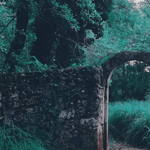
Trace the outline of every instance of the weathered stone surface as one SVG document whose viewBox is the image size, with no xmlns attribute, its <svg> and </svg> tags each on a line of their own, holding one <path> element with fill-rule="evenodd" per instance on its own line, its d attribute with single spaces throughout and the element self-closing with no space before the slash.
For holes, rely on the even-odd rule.
<svg viewBox="0 0 150 150">
<path fill-rule="evenodd" d="M 102 81 L 102 72 L 101 68 L 96 68 L 86 67 L 84 68 L 71 69 L 61 70 L 57 70 L 49 72 L 39 73 L 11 74 L 0 74 L 0 121 L 1 125 L 10 125 L 14 124 L 20 127 L 28 127 L 29 131 L 35 130 L 40 131 L 47 133 L 49 137 L 48 139 L 43 135 L 44 139 L 48 144 L 51 150 L 98 150 L 98 133 L 102 134 L 102 127 L 101 122 L 103 118 L 99 115 L 102 114 L 102 108 L 100 104 L 103 102 L 103 86 L 101 85 Z"/>
</svg>

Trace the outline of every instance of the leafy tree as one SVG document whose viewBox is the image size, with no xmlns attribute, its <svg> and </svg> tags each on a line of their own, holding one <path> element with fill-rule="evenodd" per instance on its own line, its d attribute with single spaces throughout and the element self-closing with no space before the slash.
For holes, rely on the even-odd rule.
<svg viewBox="0 0 150 150">
<path fill-rule="evenodd" d="M 4 29 L 0 35 L 4 35 L 4 30 L 7 32 L 6 34 L 9 34 L 9 28 L 16 27 L 11 36 L 10 41 L 3 46 L 6 50 L 6 58 L 4 64 L 5 65 L 4 70 L 9 71 L 15 71 L 19 66 L 25 70 L 26 70 L 25 63 L 33 64 L 38 61 L 41 67 L 43 62 L 43 64 L 53 65 L 57 67 L 67 67 L 73 64 L 82 62 L 84 55 L 83 47 L 86 43 L 87 39 L 86 31 L 89 30 L 93 33 L 95 38 L 102 36 L 102 20 L 107 20 L 107 12 L 109 7 L 111 3 L 111 0 L 100 1 L 96 0 L 80 0 L 76 1 L 72 0 L 71 1 L 67 0 L 62 1 L 60 0 L 46 0 L 42 1 L 36 0 L 31 1 L 27 0 L 9 0 L 7 1 L 1 1 L 4 5 L 0 9 L 4 14 L 6 11 L 10 11 L 14 16 L 13 24 L 8 21 L 4 24 Z M 3 21 L 4 19 L 0 17 L 0 21 Z M 5 5 L 10 7 L 5 8 Z M 4 8 L 7 10 L 2 10 Z"/>
<path fill-rule="evenodd" d="M 42 2 L 38 2 L 40 9 L 39 13 L 35 21 L 35 31 L 37 38 L 35 42 L 31 51 L 31 54 L 37 57 L 42 63 L 46 63 L 55 64 L 60 67 L 66 67 L 74 63 L 79 63 L 83 56 L 83 52 L 82 48 L 85 44 L 86 36 L 86 30 L 91 30 L 97 38 L 102 36 L 102 26 L 101 24 L 103 15 L 106 14 L 107 8 L 110 4 L 106 5 L 104 1 L 81 0 L 76 1 L 74 0 L 64 0 L 63 2 L 59 0 L 47 0 Z"/>
</svg>

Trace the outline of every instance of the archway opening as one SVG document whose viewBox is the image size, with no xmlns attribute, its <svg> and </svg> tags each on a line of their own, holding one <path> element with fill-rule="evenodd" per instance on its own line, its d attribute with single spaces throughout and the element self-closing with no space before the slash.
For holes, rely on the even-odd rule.
<svg viewBox="0 0 150 150">
<path fill-rule="evenodd" d="M 126 149 L 131 150 L 138 150 L 139 148 L 143 150 L 146 148 L 150 148 L 149 141 L 150 143 L 150 136 L 149 132 L 150 124 L 150 117 L 147 116 L 150 112 L 150 103 L 149 99 L 150 85 L 150 78 L 149 65 L 146 64 L 140 61 L 129 61 L 113 71 L 111 79 L 109 79 L 109 109 L 108 130 L 109 144 L 110 150 L 115 150 L 119 149 L 126 150 Z"/>
<path fill-rule="evenodd" d="M 103 143 L 103 150 L 110 150 L 109 146 L 108 130 L 108 113 L 109 95 L 109 83 L 114 70 L 120 66 L 130 61 L 135 60 L 141 62 L 141 61 L 148 65 L 150 64 L 150 53 L 148 52 L 120 52 L 109 58 L 105 62 L 102 66 L 104 71 L 104 85 L 105 89 L 104 96 L 104 126 Z M 149 69 L 147 68 L 146 68 L 144 69 Z M 118 114 L 120 114 L 119 112 Z M 118 125 L 118 122 L 117 123 Z"/>
</svg>

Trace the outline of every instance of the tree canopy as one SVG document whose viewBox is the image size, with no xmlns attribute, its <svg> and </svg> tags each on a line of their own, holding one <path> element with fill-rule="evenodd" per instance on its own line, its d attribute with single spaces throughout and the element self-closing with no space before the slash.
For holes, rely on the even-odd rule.
<svg viewBox="0 0 150 150">
<path fill-rule="evenodd" d="M 4 26 L 6 27 L 8 22 L 10 27 L 14 28 L 11 38 L 11 42 L 5 44 L 6 59 L 5 60 L 4 65 L 8 65 L 10 71 L 14 71 L 15 67 L 18 63 L 16 57 L 22 53 L 28 53 L 28 57 L 29 61 L 31 57 L 35 60 L 36 59 L 39 63 L 59 67 L 67 67 L 75 63 L 80 63 L 83 61 L 84 55 L 83 47 L 86 45 L 87 39 L 87 34 L 89 30 L 93 33 L 94 37 L 97 38 L 101 37 L 103 33 L 102 25 L 102 21 L 107 19 L 107 14 L 112 1 L 108 0 L 104 1 L 80 0 L 76 1 L 72 0 L 64 0 L 63 2 L 59 0 L 48 0 L 40 1 L 36 0 L 32 1 L 24 0 L 16 0 L 14 1 L 2 1 L 1 5 L 2 9 L 1 10 L 3 14 L 14 14 L 15 19 L 11 20 L 5 21 Z M 6 35 L 4 34 L 2 29 L 2 35 Z M 4 31 L 8 32 L 8 28 L 5 31 Z M 1 20 L 3 21 L 3 17 Z"/>
</svg>

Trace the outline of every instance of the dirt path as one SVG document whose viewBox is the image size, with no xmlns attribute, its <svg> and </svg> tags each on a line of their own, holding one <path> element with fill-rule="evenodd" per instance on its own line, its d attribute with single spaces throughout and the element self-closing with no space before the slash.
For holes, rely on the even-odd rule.
<svg viewBox="0 0 150 150">
<path fill-rule="evenodd" d="M 144 149 L 134 148 L 130 146 L 123 144 L 116 143 L 114 144 L 110 144 L 110 150 L 147 150 L 149 149 Z"/>
</svg>

